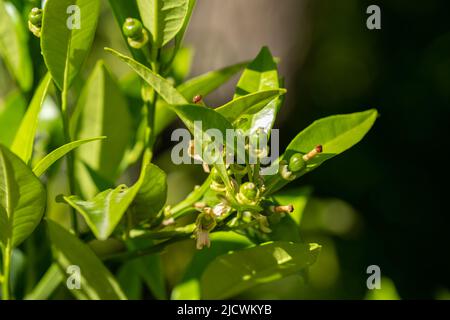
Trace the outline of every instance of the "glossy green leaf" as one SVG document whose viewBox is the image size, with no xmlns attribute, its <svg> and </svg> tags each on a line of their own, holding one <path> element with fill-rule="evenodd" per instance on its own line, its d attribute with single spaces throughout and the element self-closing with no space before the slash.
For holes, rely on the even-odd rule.
<svg viewBox="0 0 450 320">
<path fill-rule="evenodd" d="M 64 196 L 63 199 L 83 216 L 86 222 L 98 240 L 105 240 L 110 236 L 132 202 L 138 190 L 137 188 L 129 188 L 125 185 L 121 185 L 116 188 L 106 190 L 98 194 L 92 200 L 84 200 L 77 196 Z"/>
<path fill-rule="evenodd" d="M 142 182 L 140 183 L 140 187 L 134 199 L 132 209 L 133 215 L 133 219 L 138 221 L 151 219 L 155 217 L 163 207 L 165 205 L 167 197 L 167 177 L 165 172 L 155 165 L 150 163 L 146 166 L 146 170 Z"/>
<path fill-rule="evenodd" d="M 27 44 L 28 39 L 28 35 L 20 13 L 12 3 L 0 0 L 0 57 L 2 57 L 9 71 L 16 79 L 22 90 L 27 91 L 31 88 L 33 80 L 33 70 Z"/>
<path fill-rule="evenodd" d="M 33 170 L 34 174 L 38 177 L 45 173 L 49 167 L 64 156 L 71 151 L 84 144 L 94 141 L 105 139 L 107 137 L 99 137 L 95 138 L 88 139 L 75 141 L 64 145 L 58 148 L 50 153 L 37 163 Z"/>
<path fill-rule="evenodd" d="M 286 156 L 299 152 L 305 154 L 312 150 L 316 145 L 322 145 L 323 149 L 323 153 L 310 161 L 312 162 L 308 166 L 308 170 L 312 167 L 316 167 L 324 161 L 345 151 L 360 141 L 372 127 L 378 116 L 378 112 L 374 108 L 366 111 L 349 114 L 331 116 L 316 121 L 296 136 L 294 140 L 289 144 L 286 150 Z"/>
<path fill-rule="evenodd" d="M 76 108 L 76 113 L 80 114 L 74 116 L 72 126 L 76 128 L 76 139 L 82 140 L 100 136 L 107 136 L 108 140 L 95 142 L 88 145 L 81 146 L 75 151 L 77 161 L 76 166 L 77 176 L 83 183 L 82 194 L 87 197 L 91 197 L 98 192 L 84 166 L 79 163 L 82 162 L 86 164 L 100 176 L 114 182 L 120 173 L 119 168 L 126 150 L 130 143 L 131 135 L 131 117 L 126 99 L 121 92 L 114 78 L 107 69 L 101 60 L 96 66 L 83 89 L 82 93 Z"/>
<path fill-rule="evenodd" d="M 271 53 L 267 47 L 263 47 L 258 55 L 247 67 L 244 71 L 237 85 L 235 98 L 239 97 L 260 91 L 279 89 L 279 82 L 277 66 Z"/>
<path fill-rule="evenodd" d="M 126 63 L 160 95 L 167 103 L 173 105 L 182 104 L 186 104 L 187 102 L 183 95 L 174 88 L 171 83 L 162 77 L 143 65 L 133 59 L 122 54 L 110 48 L 106 48 L 105 50 L 110 53 L 111 53 Z"/>
<path fill-rule="evenodd" d="M 263 47 L 258 55 L 247 67 L 244 71 L 237 85 L 235 98 L 241 97 L 253 93 L 265 90 L 274 90 L 280 88 L 280 81 L 277 69 L 277 65 L 270 51 L 267 47 Z M 250 134 L 261 128 L 268 132 L 272 129 L 278 112 L 284 100 L 284 94 L 278 98 L 267 102 L 267 104 L 257 109 L 250 110 L 238 120 L 237 127 L 248 134 Z"/>
<path fill-rule="evenodd" d="M 91 200 L 84 200 L 77 196 L 63 196 L 64 201 L 74 208 L 84 217 L 86 222 L 98 240 L 106 240 L 112 233 L 139 193 L 136 205 L 138 211 L 141 215 L 145 215 L 149 218 L 155 215 L 158 211 L 150 211 L 158 208 L 162 202 L 164 206 L 166 193 L 165 174 L 160 172 L 159 168 L 152 164 L 148 164 L 145 168 L 138 180 L 133 186 L 129 187 L 125 185 L 121 185 L 114 189 L 108 189 L 98 194 Z"/>
<path fill-rule="evenodd" d="M 296 136 L 288 146 L 285 153 L 281 158 L 288 161 L 293 154 L 298 153 L 306 154 L 318 145 L 322 145 L 323 152 L 308 162 L 307 169 L 297 174 L 297 178 L 315 169 L 324 162 L 347 150 L 359 142 L 368 132 L 374 124 L 378 116 L 378 112 L 374 108 L 366 111 L 349 114 L 337 115 L 324 118 L 316 121 Z M 275 191 L 287 184 L 287 181 L 283 180 L 278 175 L 268 177 L 268 185 L 276 185 L 270 190 Z M 278 162 L 273 165 L 279 166 Z"/>
<path fill-rule="evenodd" d="M 117 282 L 109 271 L 95 254 L 89 246 L 82 242 L 75 236 L 55 222 L 48 220 L 47 223 L 55 259 L 65 277 L 69 276 L 66 272 L 68 267 L 74 264 L 80 268 L 81 280 L 80 290 L 70 290 L 80 292 L 78 296 L 86 299 L 99 300 L 122 300 L 126 299 L 125 295 Z"/>
<path fill-rule="evenodd" d="M 217 232 L 211 234 L 211 247 L 206 250 L 196 251 L 192 260 L 186 270 L 180 282 L 175 287 L 172 292 L 171 299 L 178 300 L 196 300 L 201 298 L 200 285 L 200 279 L 205 270 L 211 262 L 218 257 L 223 255 L 233 250 L 243 249 L 251 246 L 252 242 L 245 237 L 236 233 L 230 232 Z"/>
<path fill-rule="evenodd" d="M 175 37 L 184 25 L 184 22 L 188 13 L 188 6 L 189 0 L 137 0 L 138 5 L 144 26 L 148 29 L 151 35 L 152 44 L 159 48 L 165 45 Z"/>
<path fill-rule="evenodd" d="M 173 59 L 178 55 L 186 32 L 194 10 L 196 4 L 196 0 L 188 0 L 188 7 L 185 19 L 184 20 L 183 24 L 180 30 L 177 34 L 175 38 L 175 43 L 173 51 Z"/>
<path fill-rule="evenodd" d="M 230 80 L 233 76 L 244 68 L 247 64 L 246 62 L 237 64 L 201 75 L 193 78 L 183 83 L 176 88 L 187 101 L 191 101 L 197 95 L 202 95 L 204 98 Z M 156 107 L 155 124 L 156 135 L 160 133 L 174 120 L 176 116 L 172 110 L 167 107 L 167 103 L 165 101 L 159 100 Z"/>
<path fill-rule="evenodd" d="M 284 242 L 273 242 L 223 255 L 217 258 L 210 264 L 203 274 L 201 281 L 201 290 L 203 299 L 225 299 L 233 297 L 240 293 L 257 285 L 277 280 L 289 275 L 294 274 L 307 268 L 315 262 L 320 251 L 320 246 L 316 244 L 303 244 Z"/>
<path fill-rule="evenodd" d="M 38 122 L 39 115 L 51 82 L 51 78 L 49 74 L 47 74 L 42 81 L 34 95 L 29 107 L 25 115 L 17 132 L 11 148 L 11 150 L 19 156 L 24 162 L 28 164 L 32 156 L 33 148 Z"/>
<path fill-rule="evenodd" d="M 2 104 L 0 104 L 0 144 L 10 147 L 20 126 L 21 122 L 26 110 L 27 103 L 25 99 L 22 94 L 18 91 L 13 91 L 8 95 Z"/>
<path fill-rule="evenodd" d="M 88 54 L 95 35 L 100 8 L 100 0 L 47 0 L 45 5 L 42 25 L 41 46 L 43 56 L 48 69 L 58 87 L 62 90 L 66 90 L 70 87 L 73 80 L 80 70 L 82 65 Z M 80 10 L 78 16 L 76 10 L 69 11 L 75 5 Z"/>
<path fill-rule="evenodd" d="M 286 89 L 279 89 L 275 90 L 260 91 L 243 96 L 239 97 L 220 107 L 215 110 L 223 116 L 230 122 L 238 122 L 240 118 L 246 115 L 257 113 L 273 100 L 277 99 L 281 95 L 286 93 Z"/>
<path fill-rule="evenodd" d="M 46 203 L 46 193 L 44 187 L 28 166 L 19 158 L 4 146 L 0 145 L 0 242 L 5 246 L 9 243 L 13 248 L 18 246 L 21 243 L 32 233 L 39 223 L 43 215 Z"/>
</svg>

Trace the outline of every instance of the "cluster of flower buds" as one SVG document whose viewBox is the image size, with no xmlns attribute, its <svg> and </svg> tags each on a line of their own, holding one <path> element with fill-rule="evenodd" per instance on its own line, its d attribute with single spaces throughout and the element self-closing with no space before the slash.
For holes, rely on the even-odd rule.
<svg viewBox="0 0 450 320">
<path fill-rule="evenodd" d="M 307 163 L 318 155 L 324 151 L 321 145 L 317 145 L 313 150 L 306 154 L 295 153 L 297 154 L 292 155 L 288 162 L 284 160 L 280 162 L 280 174 L 282 178 L 286 180 L 291 181 L 297 178 L 299 174 L 303 172 L 307 167 Z"/>
<path fill-rule="evenodd" d="M 41 36 L 42 18 L 43 14 L 43 10 L 39 8 L 35 7 L 30 12 L 28 18 L 28 27 L 31 32 L 37 37 L 39 38 Z"/>
<path fill-rule="evenodd" d="M 124 34 L 127 38 L 129 44 L 132 48 L 136 49 L 140 49 L 146 45 L 149 41 L 148 32 L 143 28 L 142 24 L 139 20 L 132 18 L 127 18 L 124 23 L 122 29 Z"/>
</svg>

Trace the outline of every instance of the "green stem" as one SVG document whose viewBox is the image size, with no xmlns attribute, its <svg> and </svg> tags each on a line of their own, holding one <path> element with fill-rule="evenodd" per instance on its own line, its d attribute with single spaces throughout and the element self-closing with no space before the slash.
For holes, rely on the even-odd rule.
<svg viewBox="0 0 450 320">
<path fill-rule="evenodd" d="M 64 134 L 64 138 L 65 144 L 71 143 L 70 128 L 70 122 L 68 108 L 68 91 L 65 87 L 61 93 L 61 105 L 63 125 Z M 75 183 L 74 164 L 74 160 L 73 153 L 69 152 L 66 157 L 67 161 L 67 176 L 69 187 L 69 193 L 74 195 L 75 191 Z M 78 223 L 76 211 L 70 208 L 72 217 L 72 227 L 76 235 L 78 235 Z"/>
<path fill-rule="evenodd" d="M 11 296 L 10 295 L 10 266 L 12 250 L 11 249 L 11 248 L 9 240 L 3 250 L 3 273 L 2 294 L 2 299 L 5 300 L 10 300 Z"/>
</svg>

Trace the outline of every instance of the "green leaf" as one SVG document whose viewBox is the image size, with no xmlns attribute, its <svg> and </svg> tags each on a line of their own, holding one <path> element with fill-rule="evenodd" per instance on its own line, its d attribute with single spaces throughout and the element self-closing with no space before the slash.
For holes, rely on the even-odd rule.
<svg viewBox="0 0 450 320">
<path fill-rule="evenodd" d="M 150 219 L 156 217 L 156 216 L 166 203 L 167 195 L 167 176 L 165 172 L 155 165 L 150 163 L 146 167 L 145 173 L 138 192 L 135 197 L 133 204 L 133 219 L 138 221 Z"/>
<path fill-rule="evenodd" d="M 96 137 L 96 138 L 74 141 L 70 143 L 64 145 L 56 149 L 39 161 L 33 169 L 34 174 L 38 177 L 45 173 L 48 168 L 61 158 L 74 149 L 84 144 L 94 141 L 105 139 L 107 137 Z"/>
<path fill-rule="evenodd" d="M 135 261 L 131 261 L 126 263 L 121 266 L 117 274 L 117 279 L 121 287 L 129 300 L 141 300 L 142 296 L 142 285 L 140 277 L 138 273 L 137 273 Z"/>
<path fill-rule="evenodd" d="M 5 246 L 9 243 L 13 248 L 18 246 L 21 243 L 32 233 L 39 223 L 43 215 L 46 203 L 46 193 L 42 184 L 23 161 L 5 147 L 0 144 L 0 242 Z"/>
<path fill-rule="evenodd" d="M 81 286 L 80 290 L 70 290 L 73 291 L 79 291 L 81 296 L 86 299 L 99 300 L 124 300 L 126 298 L 119 285 L 113 276 L 89 247 L 68 231 L 56 223 L 48 219 L 47 224 L 55 259 L 65 277 L 68 276 L 66 272 L 67 268 L 72 265 L 76 265 L 80 268 L 81 280 Z"/>
<path fill-rule="evenodd" d="M 258 55 L 247 67 L 244 71 L 237 85 L 235 97 L 236 98 L 263 90 L 273 90 L 279 88 L 279 82 L 277 66 L 271 53 L 267 47 L 263 47 Z"/>
<path fill-rule="evenodd" d="M 42 81 L 34 95 L 29 107 L 25 115 L 17 132 L 11 148 L 11 150 L 19 156 L 24 162 L 28 164 L 32 156 L 33 148 L 38 122 L 38 117 L 48 91 L 51 80 L 50 76 L 48 73 Z"/>
<path fill-rule="evenodd" d="M 27 91 L 31 88 L 33 80 L 33 70 L 28 48 L 28 35 L 21 16 L 15 6 L 11 3 L 0 0 L 0 55 L 4 60 L 6 66 L 10 72 L 16 79 L 22 90 Z"/>
<path fill-rule="evenodd" d="M 234 123 L 239 121 L 243 116 L 256 113 L 263 109 L 267 104 L 280 96 L 286 93 L 286 89 L 279 89 L 273 90 L 261 91 L 243 96 L 237 98 L 222 106 L 214 110 L 219 113 L 223 116 L 229 121 Z"/>
<path fill-rule="evenodd" d="M 44 300 L 49 299 L 52 294 L 56 289 L 63 281 L 63 276 L 58 265 L 54 263 L 49 268 L 38 283 L 30 293 L 25 296 L 24 300 Z"/>
<path fill-rule="evenodd" d="M 302 219 L 304 211 L 312 193 L 312 189 L 309 187 L 299 187 L 295 188 L 291 188 L 279 191 L 273 197 L 276 202 L 280 205 L 293 205 L 294 211 L 288 215 L 293 219 L 293 220 L 297 226 L 300 226 Z"/>
<path fill-rule="evenodd" d="M 204 98 L 211 93 L 220 87 L 246 66 L 248 62 L 244 62 L 204 74 L 193 78 L 185 82 L 177 87 L 178 92 L 188 101 L 192 101 L 193 97 L 197 95 L 202 95 Z M 160 133 L 174 120 L 176 116 L 172 110 L 167 107 L 167 103 L 159 99 L 156 107 L 155 122 L 155 130 L 156 134 Z"/>
<path fill-rule="evenodd" d="M 86 201 L 77 196 L 64 196 L 63 199 L 83 216 L 86 222 L 98 240 L 105 240 L 110 236 L 128 208 L 131 204 L 138 190 L 137 188 L 129 188 L 125 185 L 121 185 L 116 188 L 106 190 L 98 194 L 92 199 Z"/>
<path fill-rule="evenodd" d="M 236 91 L 235 98 L 265 90 L 274 90 L 280 88 L 280 80 L 278 76 L 277 65 L 271 53 L 267 47 L 263 47 L 258 55 L 247 67 L 244 71 L 238 83 Z M 238 120 L 237 127 L 248 134 L 255 132 L 258 129 L 262 128 L 269 133 L 273 126 L 278 112 L 284 101 L 284 94 L 277 99 L 271 100 L 265 105 L 257 109 L 250 110 Z"/>
<path fill-rule="evenodd" d="M 99 191 L 95 186 L 86 169 L 80 162 L 84 162 L 100 176 L 114 182 L 120 173 L 119 168 L 123 158 L 131 139 L 131 117 L 126 99 L 121 92 L 114 78 L 107 69 L 102 61 L 99 61 L 85 85 L 78 103 L 76 107 L 76 111 L 79 115 L 74 115 L 72 125 L 77 133 L 75 137 L 80 140 L 101 136 L 106 136 L 109 138 L 105 141 L 99 141 L 88 145 L 82 146 L 76 150 L 76 168 L 78 178 L 83 182 L 82 195 L 90 197 Z"/>
<path fill-rule="evenodd" d="M 307 268 L 315 262 L 320 251 L 320 246 L 316 244 L 303 244 L 284 242 L 273 242 L 251 248 L 238 251 L 220 256 L 213 261 L 204 272 L 201 279 L 202 299 L 225 299 L 233 297 L 246 290 L 263 283 L 267 283 L 296 273 Z"/>
<path fill-rule="evenodd" d="M 378 116 L 378 112 L 374 108 L 366 111 L 349 114 L 331 116 L 316 121 L 296 136 L 288 146 L 285 153 L 281 158 L 288 161 L 293 154 L 298 153 L 306 154 L 318 145 L 322 145 L 323 149 L 323 153 L 318 155 L 309 161 L 305 170 L 296 175 L 297 178 L 317 168 L 324 162 L 338 155 L 347 150 L 359 142 L 368 132 L 374 124 Z M 267 185 L 276 185 L 270 190 L 273 192 L 281 188 L 288 183 L 277 175 L 268 177 Z M 276 162 L 274 165 L 278 166 L 280 162 Z"/>
<path fill-rule="evenodd" d="M 175 287 L 172 292 L 171 299 L 176 300 L 196 300 L 201 298 L 200 285 L 200 279 L 205 270 L 211 262 L 218 257 L 231 251 L 246 248 L 252 245 L 252 244 L 248 238 L 233 232 L 216 232 L 211 234 L 211 248 L 206 250 L 196 251 L 192 260 L 188 267 L 187 267 L 182 279 Z"/>
<path fill-rule="evenodd" d="M 279 205 L 293 205 L 294 211 L 284 216 L 280 221 L 276 222 L 276 217 L 274 222 L 269 216 L 270 228 L 272 231 L 269 235 L 270 240 L 275 241 L 303 242 L 300 236 L 300 231 L 299 227 L 301 222 L 304 210 L 312 192 L 312 189 L 308 187 L 301 187 L 297 188 L 289 188 L 283 189 L 276 193 L 273 198 L 277 203 Z M 275 217 L 279 216 L 277 213 Z"/>
<path fill-rule="evenodd" d="M 188 7 L 185 19 L 183 24 L 180 30 L 176 36 L 175 39 L 175 45 L 173 51 L 172 61 L 173 61 L 179 52 L 180 49 L 191 18 L 194 9 L 196 4 L 196 0 L 188 0 Z"/>
<path fill-rule="evenodd" d="M 188 4 L 189 0 L 137 0 L 138 5 L 144 25 L 150 32 L 153 46 L 160 48 L 165 45 L 175 37 L 184 25 L 184 22 L 188 13 Z"/>
<path fill-rule="evenodd" d="M 98 240 L 105 240 L 110 236 L 125 213 L 139 194 L 135 204 L 140 214 L 145 215 L 150 218 L 155 215 L 158 211 L 152 213 L 151 209 L 157 209 L 165 200 L 166 193 L 165 174 L 160 172 L 159 168 L 152 164 L 148 164 L 141 174 L 137 182 L 129 188 L 125 185 L 121 185 L 114 189 L 108 189 L 96 195 L 93 199 L 86 201 L 77 196 L 63 196 L 64 201 L 74 208 L 85 218 L 86 222 Z M 157 184 L 153 183 L 156 176 Z M 155 190 L 151 189 L 155 186 Z"/>
<path fill-rule="evenodd" d="M 136 259 L 131 262 L 134 264 L 134 270 L 140 277 L 156 299 L 166 299 L 166 288 L 164 276 L 164 272 L 160 255 L 148 255 Z M 129 251 L 132 251 L 147 248 L 152 245 L 152 241 L 148 239 L 132 239 L 127 242 Z"/>
<path fill-rule="evenodd" d="M 188 103 L 184 96 L 175 89 L 170 82 L 143 65 L 131 58 L 121 54 L 114 50 L 109 48 L 105 48 L 106 51 L 114 55 L 126 63 L 143 79 L 170 105 L 184 104 Z"/>
<path fill-rule="evenodd" d="M 82 65 L 88 54 L 94 38 L 100 9 L 100 0 L 47 0 L 44 9 L 41 39 L 41 47 L 43 56 L 48 69 L 58 87 L 62 90 L 66 90 L 70 87 L 73 80 L 80 70 Z M 76 13 L 66 13 L 71 5 L 76 5 L 80 10 L 79 16 L 77 17 Z M 67 27 L 70 22 L 74 22 L 78 18 L 80 23 L 78 30 L 76 23 L 72 24 L 72 28 Z"/>
<path fill-rule="evenodd" d="M 201 106 L 193 104 L 186 104 L 182 105 L 169 106 L 178 116 L 183 122 L 186 126 L 191 132 L 193 135 L 195 132 L 195 122 L 201 122 L 202 126 L 202 132 L 206 134 L 206 131 L 212 129 L 216 129 L 220 131 L 225 139 L 227 129 L 233 129 L 231 123 L 224 117 L 220 114 L 214 110 Z"/>
<path fill-rule="evenodd" d="M 0 143 L 6 145 L 4 146 L 10 147 L 19 128 L 23 117 L 26 111 L 27 103 L 25 99 L 22 94 L 18 91 L 14 91 L 8 95 L 5 100 L 0 106 Z"/>
</svg>

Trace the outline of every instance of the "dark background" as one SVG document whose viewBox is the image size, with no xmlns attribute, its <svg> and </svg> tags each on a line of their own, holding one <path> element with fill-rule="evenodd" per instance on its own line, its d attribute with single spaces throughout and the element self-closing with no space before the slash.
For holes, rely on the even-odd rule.
<svg viewBox="0 0 450 320">
<path fill-rule="evenodd" d="M 365 8 L 374 1 L 314 1 L 313 8 L 311 47 L 302 68 L 296 73 L 295 80 L 295 105 L 290 109 L 299 108 L 298 117 L 291 117 L 282 124 L 284 145 L 302 128 L 315 119 L 336 112 L 350 112 L 368 107 L 376 107 L 381 115 L 374 128 L 361 144 L 299 182 L 314 185 L 316 196 L 341 198 L 351 204 L 360 214 L 364 223 L 364 232 L 351 240 L 335 237 L 343 279 L 365 278 L 365 266 L 376 264 L 380 266 L 382 273 L 393 280 L 401 298 L 435 298 L 437 289 L 450 286 L 450 264 L 449 235 L 447 171 L 447 139 L 449 135 L 450 103 L 450 24 L 448 18 L 450 3 L 446 1 L 379 1 L 382 12 L 382 30 L 369 30 L 365 28 Z M 347 281 L 343 297 L 352 297 L 359 294 L 357 281 Z M 357 283 L 352 289 L 350 283 Z"/>
</svg>

